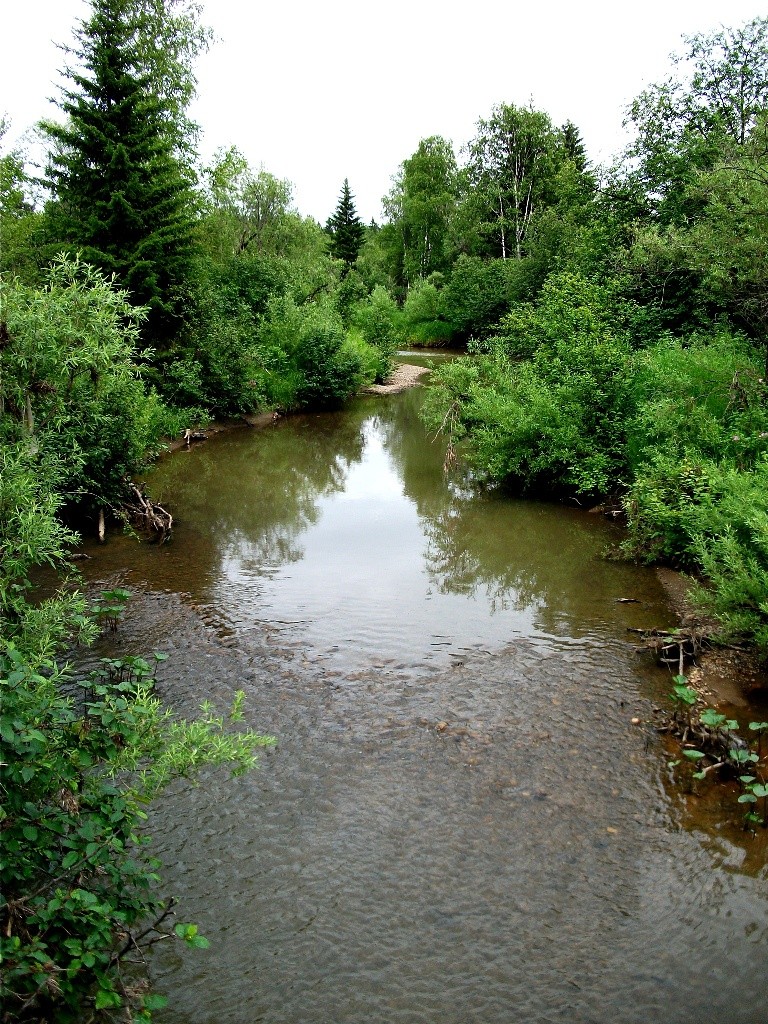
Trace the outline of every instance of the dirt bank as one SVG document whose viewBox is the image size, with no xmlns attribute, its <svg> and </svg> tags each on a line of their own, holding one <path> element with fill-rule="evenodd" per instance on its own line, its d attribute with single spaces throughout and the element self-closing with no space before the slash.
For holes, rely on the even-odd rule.
<svg viewBox="0 0 768 1024">
<path fill-rule="evenodd" d="M 417 385 L 423 375 L 430 372 L 428 367 L 404 363 L 397 363 L 390 377 L 385 384 L 373 385 L 363 389 L 363 394 L 395 394 Z"/>
<path fill-rule="evenodd" d="M 690 673 L 690 681 L 701 694 L 715 703 L 725 703 L 736 706 L 757 695 L 761 691 L 768 694 L 768 673 L 752 651 L 742 649 L 737 646 L 713 646 L 698 654 L 697 663 Z M 716 623 L 707 617 L 692 604 L 689 594 L 693 581 L 683 574 L 660 566 L 656 571 L 683 630 L 693 630 L 709 636 L 716 632 Z"/>
</svg>

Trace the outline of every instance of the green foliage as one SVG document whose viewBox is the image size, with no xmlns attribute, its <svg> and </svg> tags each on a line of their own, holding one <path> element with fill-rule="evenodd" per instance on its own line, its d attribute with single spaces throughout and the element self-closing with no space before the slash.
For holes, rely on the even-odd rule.
<svg viewBox="0 0 768 1024">
<path fill-rule="evenodd" d="M 551 352 L 571 338 L 588 347 L 592 339 L 596 342 L 607 333 L 619 329 L 628 337 L 629 308 L 620 296 L 617 283 L 610 280 L 598 283 L 574 273 L 562 273 L 551 276 L 544 285 L 535 303 L 519 303 L 500 319 L 490 347 L 507 358 L 530 357 L 540 349 Z"/>
<path fill-rule="evenodd" d="M 76 679 L 50 659 L 33 667 L 18 649 L 9 645 L 0 659 L 1 708 L 0 727 L 5 751 L 0 773 L 5 860 L 0 869 L 4 1022 L 31 1019 L 82 1020 L 90 1010 L 128 1006 L 133 1012 L 152 1007 L 124 980 L 119 962 L 167 930 L 172 908 L 157 895 L 158 863 L 147 855 L 147 838 L 141 834 L 145 805 L 174 779 L 191 776 L 205 765 L 228 765 L 236 775 L 255 765 L 255 749 L 273 741 L 252 732 L 232 732 L 208 710 L 195 722 L 176 721 L 153 694 L 154 681 L 150 664 L 140 657 L 105 662 L 85 680 Z M 175 933 L 191 945 L 205 944 L 193 925 L 176 925 Z"/>
<path fill-rule="evenodd" d="M 724 475 L 717 519 L 706 523 L 693 534 L 693 553 L 707 580 L 707 585 L 699 588 L 696 593 L 700 604 L 717 617 L 725 636 L 755 643 L 763 653 L 768 653 L 768 513 L 765 496 L 768 485 L 768 457 L 763 457 L 749 474 L 731 469 Z"/>
<path fill-rule="evenodd" d="M 351 192 L 348 181 L 345 177 L 335 213 L 328 220 L 326 229 L 331 237 L 330 252 L 333 257 L 343 261 L 348 269 L 355 263 L 361 248 L 365 234 L 365 229 L 357 213 L 354 201 L 354 196 Z"/>
<path fill-rule="evenodd" d="M 47 288 L 33 289 L 12 280 L 0 282 L 0 305 L 5 342 L 0 351 L 3 414 L 0 418 L 0 435 L 9 443 L 25 438 L 32 452 L 39 451 L 59 465 L 57 487 L 69 502 L 89 509 L 120 504 L 126 476 L 142 465 L 153 450 L 170 418 L 156 394 L 146 392 L 133 359 L 142 313 L 130 304 L 126 292 L 117 289 L 101 273 L 77 259 L 61 257 L 51 266 Z"/>
<path fill-rule="evenodd" d="M 72 52 L 82 70 L 69 69 L 66 74 L 71 87 L 63 89 L 59 105 L 67 120 L 65 124 L 47 122 L 43 127 L 53 147 L 49 157 L 48 182 L 56 201 L 49 208 L 54 243 L 71 251 L 80 250 L 86 260 L 109 274 L 115 274 L 135 304 L 147 307 L 149 317 L 145 330 L 153 341 L 167 345 L 178 328 L 182 311 L 182 295 L 190 274 L 193 248 L 192 242 L 193 198 L 188 177 L 176 154 L 178 147 L 169 133 L 169 108 L 159 95 L 144 62 L 154 47 L 146 38 L 148 23 L 135 0 L 93 0 L 91 16 L 75 31 L 76 45 Z"/>
<path fill-rule="evenodd" d="M 25 169 L 25 154 L 19 149 L 3 152 L 2 143 L 9 126 L 8 120 L 0 116 L 0 256 L 0 273 L 13 275 L 21 278 L 27 283 L 36 283 L 40 274 L 40 252 L 44 218 L 34 208 L 28 196 L 31 183 Z"/>
<path fill-rule="evenodd" d="M 448 323 L 455 339 L 464 341 L 471 337 L 483 337 L 489 333 L 517 296 L 517 277 L 519 269 L 514 262 L 497 259 L 486 260 L 473 256 L 461 255 L 454 265 L 449 279 L 440 293 L 439 311 L 441 319 Z"/>
<path fill-rule="evenodd" d="M 409 290 L 402 312 L 403 332 L 404 340 L 409 343 L 424 346 L 437 346 L 449 344 L 453 336 L 453 329 L 449 323 L 443 319 L 440 288 L 437 284 L 442 283 L 442 275 L 434 274 L 427 280 L 421 281 Z"/>
<path fill-rule="evenodd" d="M 637 356 L 635 386 L 639 399 L 636 415 L 628 426 L 628 452 L 634 478 L 625 500 L 629 530 L 625 551 L 649 561 L 660 559 L 704 572 L 709 583 L 696 591 L 699 602 L 719 619 L 724 635 L 749 639 L 768 651 L 768 523 L 764 498 L 768 484 L 768 417 L 762 381 L 752 353 L 743 339 L 723 331 L 708 338 L 694 336 L 687 345 L 669 338 Z"/>
<path fill-rule="evenodd" d="M 258 382 L 258 355 L 255 339 L 258 321 L 253 304 L 239 297 L 231 281 L 221 280 L 224 275 L 214 275 L 212 279 L 199 282 L 195 297 L 200 313 L 183 337 L 173 358 L 161 367 L 162 373 L 157 383 L 162 385 L 164 396 L 175 404 L 203 408 L 210 415 L 222 417 L 251 412 L 263 405 L 267 398 Z M 268 301 L 266 296 L 257 302 L 265 308 Z"/>
<path fill-rule="evenodd" d="M 682 758 L 698 769 L 687 776 L 691 779 L 701 781 L 717 770 L 717 778 L 727 782 L 737 777 L 742 788 L 737 803 L 746 809 L 743 818 L 745 829 L 757 825 L 768 826 L 768 766 L 765 762 L 762 739 L 768 727 L 768 722 L 750 722 L 749 731 L 758 735 L 744 738 L 738 735 L 739 722 L 709 707 L 696 716 L 695 707 L 700 701 L 699 694 L 690 685 L 685 675 L 676 675 L 670 696 L 673 702 L 672 731 L 682 738 Z M 678 766 L 682 761 L 678 758 L 668 763 L 670 768 Z M 762 815 L 757 809 L 762 800 Z"/>
<path fill-rule="evenodd" d="M 77 633 L 86 640 L 93 632 L 84 615 L 86 606 L 76 593 L 65 591 L 33 604 L 27 598 L 34 569 L 43 565 L 56 568 L 66 566 L 68 548 L 76 539 L 74 534 L 63 526 L 57 517 L 63 499 L 56 493 L 60 478 L 66 470 L 56 459 L 42 457 L 25 443 L 0 445 L 0 644 L 13 643 L 33 658 L 49 657 L 68 634 Z"/>
<path fill-rule="evenodd" d="M 269 403 L 284 409 L 331 408 L 338 406 L 358 389 L 362 380 L 363 366 L 356 347 L 348 341 L 339 315 L 331 301 L 311 303 L 299 306 L 288 296 L 277 296 L 270 301 L 268 311 L 259 328 L 258 337 L 259 372 L 258 381 Z"/>
<path fill-rule="evenodd" d="M 416 152 L 404 162 L 384 203 L 390 223 L 385 239 L 388 244 L 389 262 L 395 281 L 409 289 L 433 273 L 446 271 L 450 266 L 451 231 L 458 200 L 458 170 L 452 145 L 438 135 L 421 141 Z"/>
<path fill-rule="evenodd" d="M 759 454 L 766 451 L 765 432 L 768 428 L 768 415 L 764 402 L 764 389 L 753 352 L 743 338 L 723 328 L 707 335 L 694 334 L 684 340 L 667 337 L 636 355 L 634 389 L 638 399 L 638 412 L 628 425 L 630 461 L 637 469 L 646 462 L 650 453 L 665 451 L 681 458 L 686 451 L 696 451 L 703 458 L 732 460 L 734 465 L 744 469 L 751 467 Z"/>
<path fill-rule="evenodd" d="M 489 120 L 479 120 L 477 135 L 469 145 L 468 177 L 469 187 L 466 201 L 474 216 L 480 238 L 485 241 L 488 255 L 521 259 L 526 250 L 527 236 L 534 218 L 540 211 L 556 204 L 559 198 L 558 172 L 566 160 L 577 167 L 570 155 L 574 151 L 579 163 L 584 162 L 576 147 L 572 125 L 567 135 L 554 127 L 548 115 L 531 107 L 525 108 L 500 103 L 493 110 Z"/>
<path fill-rule="evenodd" d="M 206 170 L 209 211 L 206 230 L 207 244 L 214 247 L 220 259 L 249 250 L 259 253 L 278 253 L 283 247 L 292 193 L 291 182 L 278 179 L 262 168 L 256 171 L 250 168 L 245 157 L 234 147 L 215 153 L 213 164 Z"/>
<path fill-rule="evenodd" d="M 712 168 L 726 147 L 743 145 L 768 99 L 768 18 L 754 18 L 738 29 L 723 29 L 710 35 L 701 34 L 684 38 L 688 51 L 674 59 L 687 73 L 644 90 L 628 110 L 628 121 L 637 129 L 637 137 L 630 149 L 630 155 L 638 161 L 637 175 L 663 223 L 683 224 L 697 217 L 701 204 L 689 189 L 697 173 Z"/>
<path fill-rule="evenodd" d="M 367 344 L 373 348 L 378 356 L 375 379 L 380 382 L 386 379 L 392 371 L 393 356 L 402 339 L 401 314 L 396 303 L 386 289 L 381 286 L 376 286 L 368 297 L 357 305 L 351 313 L 352 322 L 361 333 Z"/>
<path fill-rule="evenodd" d="M 433 384 L 441 398 L 427 404 L 428 423 L 435 429 L 458 398 L 460 421 L 469 432 L 468 458 L 484 475 L 520 490 L 541 492 L 564 491 L 586 496 L 604 494 L 616 486 L 624 470 L 624 422 L 632 406 L 630 348 L 627 336 L 614 335 L 601 305 L 603 291 L 569 277 L 553 280 L 538 306 L 521 307 L 505 322 L 508 334 L 490 346 L 492 354 L 483 358 L 477 378 L 463 394 L 456 395 L 456 381 L 463 373 L 450 365 L 433 373 Z M 527 362 L 510 362 L 511 336 L 529 338 L 535 349 Z M 594 308 L 583 296 L 591 290 Z"/>
<path fill-rule="evenodd" d="M 170 924 L 173 907 L 158 895 L 157 863 L 147 855 L 147 838 L 141 834 L 146 804 L 176 778 L 192 776 L 205 766 L 227 765 L 235 774 L 253 768 L 256 749 L 273 741 L 250 731 L 236 732 L 206 705 L 197 721 L 180 721 L 162 707 L 154 692 L 154 669 L 166 656 L 110 658 L 83 680 L 55 660 L 66 639 L 92 640 L 96 628 L 81 596 L 67 588 L 41 602 L 32 602 L 30 578 L 36 566 L 67 567 L 67 548 L 77 539 L 56 520 L 61 500 L 55 493 L 62 467 L 22 442 L 0 448 L 0 737 L 4 751 L 0 767 L 0 818 L 4 856 L 0 868 L 0 954 L 3 964 L 0 998 L 4 1024 L 32 1020 L 83 1021 L 102 1009 L 118 1008 L 147 1022 L 160 1001 L 129 985 L 120 968 L 122 959 L 132 959 Z M 128 594 L 120 588 L 101 594 L 95 616 L 115 627 Z M 193 925 L 183 925 L 176 932 L 190 945 L 203 945 Z M 233 718 L 241 718 L 242 696 L 233 705 Z"/>
</svg>

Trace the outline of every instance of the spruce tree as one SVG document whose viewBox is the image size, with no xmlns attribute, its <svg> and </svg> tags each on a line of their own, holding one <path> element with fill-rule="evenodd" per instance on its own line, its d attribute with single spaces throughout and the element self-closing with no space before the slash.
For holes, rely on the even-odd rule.
<svg viewBox="0 0 768 1024">
<path fill-rule="evenodd" d="M 345 178 L 335 213 L 329 219 L 326 227 L 331 237 L 330 249 L 332 256 L 345 262 L 348 268 L 354 264 L 360 251 L 365 233 L 365 228 L 360 219 L 355 208 L 354 197 L 350 189 L 348 179 Z"/>
<path fill-rule="evenodd" d="M 168 111 L 151 86 L 151 79 L 142 64 L 142 23 L 135 0 L 92 0 L 92 15 L 75 30 L 76 44 L 68 51 L 77 58 L 78 69 L 67 68 L 66 75 L 72 87 L 63 88 L 59 106 L 68 119 L 65 124 L 45 123 L 44 128 L 53 146 L 48 165 L 48 183 L 55 198 L 49 209 L 56 243 L 81 252 L 84 259 L 117 278 L 136 304 L 148 306 L 147 340 L 162 347 L 178 329 L 183 285 L 189 277 L 192 254 L 192 191 L 175 153 Z"/>
</svg>

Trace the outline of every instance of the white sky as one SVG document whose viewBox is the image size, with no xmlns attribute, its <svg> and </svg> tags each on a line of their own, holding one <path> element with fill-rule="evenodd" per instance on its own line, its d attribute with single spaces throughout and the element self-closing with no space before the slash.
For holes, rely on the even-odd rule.
<svg viewBox="0 0 768 1024">
<path fill-rule="evenodd" d="M 343 179 L 348 176 L 361 217 L 381 219 L 380 201 L 400 163 L 429 135 L 442 134 L 458 148 L 473 136 L 477 120 L 501 102 L 533 105 L 548 112 L 557 125 L 570 118 L 579 128 L 593 162 L 608 161 L 625 143 L 621 125 L 624 107 L 647 84 L 662 80 L 670 70 L 669 54 L 683 49 L 681 35 L 738 25 L 766 12 L 765 0 L 580 0 L 469 0 L 389 0 L 375 4 L 365 0 L 204 0 L 205 19 L 220 40 L 198 65 L 199 96 L 191 112 L 204 130 L 202 153 L 207 159 L 218 146 L 238 145 L 252 163 L 293 182 L 296 207 L 324 223 L 336 204 Z M 69 42 L 74 21 L 89 9 L 84 0 L 4 0 L 0 24 L 0 111 L 11 118 L 13 142 L 42 117 L 53 113 L 45 100 L 56 93 L 61 55 L 54 43 Z"/>
</svg>

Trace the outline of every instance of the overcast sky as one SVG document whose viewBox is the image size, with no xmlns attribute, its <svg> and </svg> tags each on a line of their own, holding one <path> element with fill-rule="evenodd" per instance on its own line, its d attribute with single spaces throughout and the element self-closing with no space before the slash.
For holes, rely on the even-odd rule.
<svg viewBox="0 0 768 1024">
<path fill-rule="evenodd" d="M 739 24 L 766 12 L 765 0 L 645 0 L 644 4 L 607 0 L 474 0 L 459 4 L 448 0 L 389 0 L 377 4 L 360 0 L 275 0 L 204 0 L 205 18 L 219 40 L 198 65 L 199 96 L 190 113 L 203 126 L 203 157 L 208 158 L 218 146 L 238 145 L 252 163 L 294 183 L 294 200 L 300 211 L 324 222 L 335 206 L 344 177 L 349 179 L 361 217 L 381 219 L 380 201 L 400 163 L 412 154 L 421 139 L 439 133 L 460 147 L 473 136 L 477 120 L 501 102 L 533 105 L 548 112 L 557 125 L 571 119 L 579 128 L 593 162 L 607 162 L 625 143 L 621 124 L 625 106 L 647 84 L 662 80 L 670 71 L 669 54 L 683 48 L 681 36 Z M 56 92 L 61 55 L 55 44 L 69 41 L 74 20 L 89 9 L 84 0 L 5 0 L 0 32 L 0 112 L 11 117 L 13 141 L 51 109 L 45 101 Z"/>
</svg>

